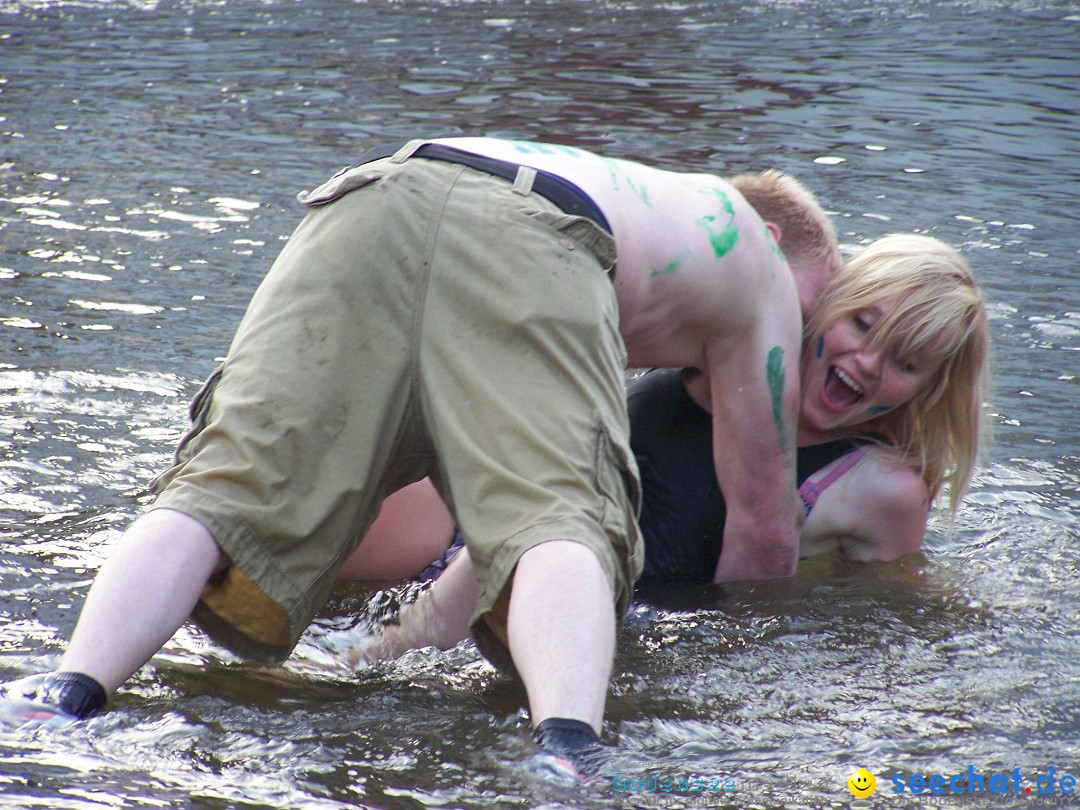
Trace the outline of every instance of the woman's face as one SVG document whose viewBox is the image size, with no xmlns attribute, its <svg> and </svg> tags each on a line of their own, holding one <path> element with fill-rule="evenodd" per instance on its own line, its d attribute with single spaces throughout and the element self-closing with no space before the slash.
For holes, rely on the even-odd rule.
<svg viewBox="0 0 1080 810">
<path fill-rule="evenodd" d="M 921 358 L 900 358 L 888 347 L 871 349 L 867 336 L 869 331 L 890 305 L 889 300 L 845 316 L 830 325 L 815 346 L 811 345 L 802 360 L 800 430 L 808 438 L 827 432 L 863 424 L 911 400 L 931 381 L 937 369 L 935 365 Z"/>
</svg>

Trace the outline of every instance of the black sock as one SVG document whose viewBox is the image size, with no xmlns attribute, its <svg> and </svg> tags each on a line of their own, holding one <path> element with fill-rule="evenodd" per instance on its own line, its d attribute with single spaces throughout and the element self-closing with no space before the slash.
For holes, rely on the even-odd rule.
<svg viewBox="0 0 1080 810">
<path fill-rule="evenodd" d="M 603 764 L 603 747 L 599 737 L 588 723 L 577 720 L 553 717 L 546 719 L 536 726 L 533 732 L 534 739 L 541 748 L 568 760 L 583 773 L 593 776 Z"/>
<path fill-rule="evenodd" d="M 46 700 L 59 708 L 66 714 L 83 719 L 102 708 L 107 703 L 107 696 L 103 686 L 92 677 L 78 672 L 57 672 L 47 677 L 43 685 Z"/>
</svg>

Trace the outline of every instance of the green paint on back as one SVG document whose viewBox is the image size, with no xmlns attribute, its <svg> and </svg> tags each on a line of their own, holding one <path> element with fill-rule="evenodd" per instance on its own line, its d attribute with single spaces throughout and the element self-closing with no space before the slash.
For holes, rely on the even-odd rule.
<svg viewBox="0 0 1080 810">
<path fill-rule="evenodd" d="M 518 141 L 512 141 L 517 151 L 523 154 L 552 155 L 557 155 L 580 158 L 585 154 L 582 150 L 573 147 L 556 144 L 550 144 L 538 142 Z"/>
<path fill-rule="evenodd" d="M 697 224 L 706 230 L 716 258 L 721 258 L 733 249 L 738 240 L 739 234 L 734 222 L 735 218 L 734 208 L 728 195 L 721 189 L 707 188 L 706 191 L 716 196 L 719 200 L 721 208 L 721 215 L 707 215 L 699 219 Z"/>
<path fill-rule="evenodd" d="M 662 275 L 675 275 L 683 263 L 692 256 L 692 252 L 688 249 L 684 249 L 674 257 L 663 268 L 654 268 L 651 272 L 650 277 L 656 277 Z"/>
<path fill-rule="evenodd" d="M 636 182 L 633 178 L 628 175 L 625 178 L 631 189 L 648 208 L 653 208 L 647 186 L 641 183 Z"/>
</svg>

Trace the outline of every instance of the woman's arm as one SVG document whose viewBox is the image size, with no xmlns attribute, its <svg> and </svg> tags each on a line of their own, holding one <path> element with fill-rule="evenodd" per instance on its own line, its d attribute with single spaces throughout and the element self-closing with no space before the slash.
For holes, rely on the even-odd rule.
<svg viewBox="0 0 1080 810">
<path fill-rule="evenodd" d="M 800 557 L 838 550 L 851 559 L 863 561 L 887 561 L 918 551 L 923 544 L 930 505 L 929 490 L 917 470 L 905 465 L 894 463 L 881 453 L 873 449 L 857 464 L 823 492 L 803 526 L 800 538 Z"/>
</svg>

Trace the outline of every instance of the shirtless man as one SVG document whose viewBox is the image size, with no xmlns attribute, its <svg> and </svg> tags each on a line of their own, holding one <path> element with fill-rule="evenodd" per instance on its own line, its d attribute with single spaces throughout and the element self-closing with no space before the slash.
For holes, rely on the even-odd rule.
<svg viewBox="0 0 1080 810">
<path fill-rule="evenodd" d="M 98 575 L 58 672 L 20 687 L 39 710 L 85 717 L 159 649 L 189 616 L 221 643 L 245 657 L 283 661 L 328 596 L 340 566 L 360 541 L 386 494 L 430 474 L 468 540 L 480 593 L 471 628 L 485 656 L 521 674 L 539 746 L 586 770 L 600 730 L 616 632 L 643 561 L 636 521 L 637 477 L 628 439 L 623 367 L 696 367 L 708 373 L 719 484 L 729 505 L 719 570 L 757 577 L 789 576 L 796 565 L 801 511 L 793 483 L 801 300 L 811 301 L 840 261 L 829 222 L 808 194 L 787 178 L 770 178 L 795 204 L 790 226 L 811 236 L 805 254 L 780 253 L 775 225 L 767 225 L 733 186 L 713 175 L 668 172 L 567 147 L 479 138 L 411 142 L 370 157 L 303 196 L 311 209 L 256 292 L 224 363 L 192 403 L 193 428 L 179 445 L 174 466 L 156 481 L 153 509 L 134 523 Z"/>
</svg>

